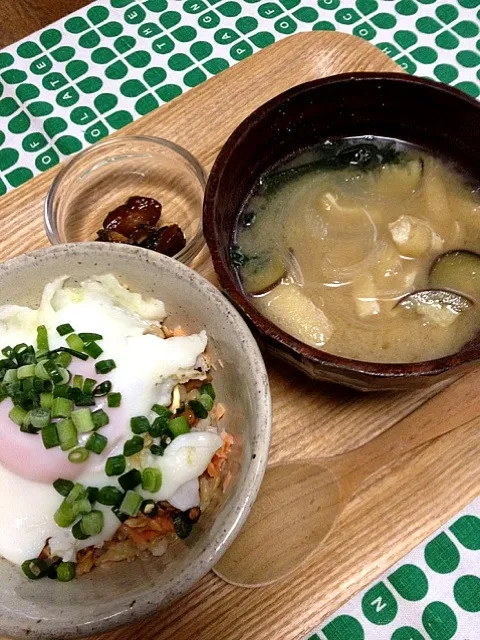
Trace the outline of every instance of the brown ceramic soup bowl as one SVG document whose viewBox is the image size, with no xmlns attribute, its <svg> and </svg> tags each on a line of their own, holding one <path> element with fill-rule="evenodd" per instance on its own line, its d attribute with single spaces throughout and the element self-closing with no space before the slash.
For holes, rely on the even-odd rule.
<svg viewBox="0 0 480 640">
<path fill-rule="evenodd" d="M 245 316 L 267 349 L 315 379 L 336 382 L 362 390 L 408 389 L 429 385 L 443 379 L 455 376 L 474 365 L 480 356 L 480 336 L 453 355 L 433 360 L 408 364 L 373 363 L 354 360 L 330 354 L 305 344 L 281 330 L 256 310 L 244 292 L 236 270 L 231 264 L 230 253 L 237 219 L 244 203 L 258 179 L 280 160 L 327 138 L 371 135 L 396 139 L 426 148 L 433 154 L 452 161 L 475 181 L 480 183 L 480 104 L 459 91 L 429 80 L 391 73 L 355 73 L 335 76 L 299 85 L 274 98 L 259 108 L 240 124 L 228 139 L 215 162 L 207 184 L 203 213 L 204 233 L 221 286 L 226 294 Z"/>
</svg>

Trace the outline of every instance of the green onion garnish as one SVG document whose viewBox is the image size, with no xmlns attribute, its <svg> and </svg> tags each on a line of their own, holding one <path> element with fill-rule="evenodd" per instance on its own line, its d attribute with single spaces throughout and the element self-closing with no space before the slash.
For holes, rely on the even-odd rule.
<svg viewBox="0 0 480 640">
<path fill-rule="evenodd" d="M 125 495 L 119 508 L 122 512 L 132 517 L 136 516 L 141 506 L 142 502 L 142 496 L 133 491 L 129 490 Z"/>
<path fill-rule="evenodd" d="M 7 384 L 15 383 L 16 382 L 18 378 L 17 373 L 17 369 L 10 369 L 6 371 L 4 378 L 4 383 Z"/>
<path fill-rule="evenodd" d="M 97 385 L 93 390 L 93 396 L 101 397 L 102 396 L 106 395 L 111 391 L 112 387 L 112 383 L 108 380 L 105 381 Z"/>
<path fill-rule="evenodd" d="M 46 327 L 43 325 L 37 327 L 37 349 L 42 352 L 44 351 L 48 351 L 49 349 L 48 335 Z"/>
<path fill-rule="evenodd" d="M 68 495 L 65 500 L 67 504 L 72 505 L 78 500 L 82 499 L 86 497 L 86 490 L 83 485 L 79 483 L 75 483 L 72 489 Z"/>
<path fill-rule="evenodd" d="M 142 502 L 140 509 L 143 514 L 149 517 L 155 517 L 158 513 L 158 509 L 157 505 L 154 500 L 148 499 Z"/>
<path fill-rule="evenodd" d="M 215 400 L 216 396 L 216 394 L 213 385 L 208 382 L 201 385 L 200 390 L 200 394 L 206 394 L 210 396 L 212 400 Z"/>
<path fill-rule="evenodd" d="M 103 352 L 103 349 L 95 342 L 85 342 L 83 348 L 84 352 L 94 359 L 98 358 Z"/>
<path fill-rule="evenodd" d="M 76 573 L 75 562 L 61 562 L 57 568 L 57 579 L 62 582 L 66 582 L 70 581 L 75 578 Z"/>
<path fill-rule="evenodd" d="M 120 406 L 121 402 L 121 397 L 122 397 L 120 392 L 112 392 L 114 393 L 109 393 L 107 396 L 107 401 L 108 407 L 112 408 L 116 408 Z"/>
<path fill-rule="evenodd" d="M 48 360 L 43 363 L 44 370 L 48 373 L 49 377 L 56 385 L 65 384 L 68 380 L 68 371 L 67 374 L 67 380 L 65 381 L 63 371 L 67 371 L 61 367 L 58 367 L 52 360 Z"/>
<path fill-rule="evenodd" d="M 65 351 L 58 349 L 61 353 L 51 352 L 54 356 L 56 364 L 64 368 L 68 368 L 72 361 L 72 356 L 66 349 Z"/>
<path fill-rule="evenodd" d="M 68 497 L 66 497 L 57 510 L 54 515 L 54 520 L 57 525 L 63 528 L 66 528 L 72 525 L 76 518 L 76 514 L 75 513 L 72 505 L 67 503 Z"/>
<path fill-rule="evenodd" d="M 55 424 L 50 424 L 43 428 L 41 431 L 42 440 L 45 448 L 49 449 L 59 445 L 60 441 L 58 435 L 57 428 Z"/>
<path fill-rule="evenodd" d="M 36 364 L 28 364 L 28 365 L 24 365 L 19 367 L 17 370 L 17 378 L 18 380 L 22 380 L 28 378 L 33 378 L 35 375 Z"/>
<path fill-rule="evenodd" d="M 184 416 L 180 416 L 169 421 L 169 428 L 173 435 L 176 437 L 183 434 L 189 433 L 190 429 L 188 421 Z"/>
<path fill-rule="evenodd" d="M 105 448 L 108 442 L 107 438 L 99 433 L 94 432 L 89 438 L 85 445 L 86 449 L 95 453 L 96 454 L 101 454 Z"/>
<path fill-rule="evenodd" d="M 151 409 L 160 417 L 167 419 L 168 419 L 173 415 L 171 411 L 166 407 L 162 405 L 156 404 L 154 404 Z"/>
<path fill-rule="evenodd" d="M 103 339 L 103 337 L 101 334 L 93 333 L 85 333 L 79 332 L 78 335 L 84 342 L 88 342 L 97 341 Z"/>
<path fill-rule="evenodd" d="M 77 431 L 71 419 L 66 419 L 61 421 L 56 424 L 58 436 L 60 441 L 60 446 L 62 451 L 66 451 L 75 447 L 78 443 Z"/>
<path fill-rule="evenodd" d="M 115 514 L 119 521 L 123 523 L 127 520 L 129 516 L 121 511 L 120 510 L 118 506 L 113 506 L 111 510 Z"/>
<path fill-rule="evenodd" d="M 78 397 L 75 398 L 75 404 L 78 406 L 84 407 L 95 406 L 95 402 L 93 396 L 91 395 L 87 395 L 82 393 L 82 395 L 78 394 Z"/>
<path fill-rule="evenodd" d="M 152 444 L 150 447 L 150 451 L 153 455 L 162 456 L 164 453 L 164 448 L 156 444 Z"/>
<path fill-rule="evenodd" d="M 137 416 L 131 418 L 130 422 L 130 426 L 133 433 L 138 435 L 139 434 L 147 432 L 150 428 L 150 424 L 148 419 L 144 416 Z"/>
<path fill-rule="evenodd" d="M 13 354 L 13 350 L 12 347 L 8 346 L 5 346 L 1 351 L 2 355 L 6 356 L 4 357 L 8 359 L 10 359 L 11 358 Z"/>
<path fill-rule="evenodd" d="M 49 392 L 44 392 L 40 394 L 40 404 L 41 408 L 49 410 L 51 409 L 53 402 L 53 394 Z"/>
<path fill-rule="evenodd" d="M 72 386 L 75 388 L 82 390 L 83 388 L 83 376 L 77 374 L 73 376 Z"/>
<path fill-rule="evenodd" d="M 64 497 L 68 496 L 68 495 L 75 485 L 72 481 L 60 478 L 53 482 L 53 486 L 58 493 Z"/>
<path fill-rule="evenodd" d="M 126 458 L 122 455 L 118 455 L 111 457 L 107 458 L 105 467 L 105 471 L 107 476 L 113 476 L 120 475 L 125 472 L 126 464 Z"/>
<path fill-rule="evenodd" d="M 198 399 L 198 403 L 199 401 L 204 407 L 207 411 L 211 411 L 213 409 L 214 401 L 209 394 L 205 393 L 206 394 L 201 394 Z"/>
<path fill-rule="evenodd" d="M 99 510 L 92 510 L 91 512 L 83 516 L 80 525 L 82 530 L 84 534 L 91 536 L 92 535 L 98 535 L 102 530 L 104 521 L 103 512 Z"/>
<path fill-rule="evenodd" d="M 133 469 L 121 476 L 118 480 L 121 487 L 126 491 L 130 489 L 134 489 L 136 487 L 141 483 L 142 479 L 141 473 L 138 469 Z"/>
<path fill-rule="evenodd" d="M 91 487 L 87 487 L 86 492 L 87 490 L 87 497 L 91 504 L 93 505 L 97 500 L 99 490 L 97 487 L 93 487 L 89 486 Z"/>
<path fill-rule="evenodd" d="M 9 415 L 10 419 L 15 423 L 20 426 L 22 425 L 24 420 L 27 415 L 27 411 L 26 411 L 19 406 L 15 406 L 10 410 Z"/>
<path fill-rule="evenodd" d="M 90 502 L 86 496 L 74 502 L 72 506 L 73 511 L 75 516 L 87 514 L 92 511 L 92 506 Z"/>
<path fill-rule="evenodd" d="M 97 430 L 102 427 L 109 423 L 109 418 L 107 413 L 103 409 L 99 409 L 91 413 L 91 417 L 94 425 L 94 429 Z"/>
<path fill-rule="evenodd" d="M 106 374 L 113 370 L 116 366 L 116 365 L 115 361 L 111 359 L 109 359 L 105 360 L 99 361 L 95 363 L 95 369 L 97 373 L 102 374 Z"/>
<path fill-rule="evenodd" d="M 69 394 L 69 390 L 70 388 L 69 386 L 65 384 L 60 384 L 62 385 L 58 385 L 54 386 L 53 391 L 53 398 L 67 398 Z"/>
<path fill-rule="evenodd" d="M 142 489 L 143 489 L 152 493 L 156 493 L 160 490 L 162 483 L 162 475 L 160 470 L 156 468 L 148 467 L 142 471 Z"/>
<path fill-rule="evenodd" d="M 56 330 L 60 336 L 63 336 L 74 332 L 73 328 L 70 324 L 66 323 L 66 324 L 59 325 Z"/>
<path fill-rule="evenodd" d="M 34 428 L 39 430 L 45 428 L 50 422 L 50 411 L 46 409 L 40 408 L 36 408 L 29 411 L 30 415 L 29 417 L 30 423 Z"/>
<path fill-rule="evenodd" d="M 71 450 L 68 455 L 68 460 L 71 462 L 76 464 L 85 462 L 88 458 L 90 452 L 84 447 L 78 447 Z"/>
<path fill-rule="evenodd" d="M 61 397 L 54 397 L 51 410 L 52 418 L 67 418 L 71 415 L 73 407 L 73 402 L 67 398 Z"/>
<path fill-rule="evenodd" d="M 162 434 L 159 439 L 159 445 L 164 449 L 171 444 L 172 440 L 174 439 L 174 435 L 173 434 L 170 430 L 168 430 L 163 433 Z"/>
<path fill-rule="evenodd" d="M 208 412 L 204 405 L 198 400 L 193 400 L 189 401 L 189 406 L 192 411 L 196 417 L 200 419 L 204 419 L 208 417 Z M 207 397 L 211 400 L 209 396 Z"/>
<path fill-rule="evenodd" d="M 123 497 L 123 493 L 117 487 L 113 486 L 105 486 L 100 489 L 97 497 L 97 501 L 101 504 L 109 506 L 114 506 L 119 505 Z"/>
<path fill-rule="evenodd" d="M 84 344 L 82 339 L 77 335 L 77 334 L 73 333 L 66 338 L 66 341 L 69 347 L 74 350 L 80 352 L 82 352 L 84 348 Z"/>
<path fill-rule="evenodd" d="M 72 534 L 75 539 L 80 540 L 84 540 L 90 537 L 90 536 L 84 533 L 81 527 L 81 522 L 80 520 L 74 524 L 72 528 Z"/>
<path fill-rule="evenodd" d="M 97 383 L 94 379 L 89 378 L 85 378 L 83 386 L 83 393 L 88 395 L 93 393 L 93 389 L 94 389 Z"/>
<path fill-rule="evenodd" d="M 35 366 L 35 376 L 43 380 L 49 380 L 50 376 L 48 372 L 46 371 L 44 367 L 46 360 L 45 360 L 38 362 Z"/>
<path fill-rule="evenodd" d="M 45 561 L 36 558 L 34 559 L 28 560 L 22 563 L 22 569 L 25 575 L 30 579 L 35 580 L 41 578 L 45 576 L 48 570 L 48 566 Z"/>
<path fill-rule="evenodd" d="M 81 408 L 72 411 L 70 416 L 76 428 L 78 433 L 86 433 L 92 431 L 95 427 L 90 409 L 86 408 Z"/>
<path fill-rule="evenodd" d="M 169 429 L 169 420 L 162 417 L 157 417 L 153 422 L 149 429 L 149 433 L 151 437 L 156 438 L 160 436 Z"/>
<path fill-rule="evenodd" d="M 132 438 L 124 442 L 123 452 L 124 456 L 128 457 L 134 455 L 142 450 L 144 446 L 144 439 L 140 436 L 133 436 Z"/>
</svg>

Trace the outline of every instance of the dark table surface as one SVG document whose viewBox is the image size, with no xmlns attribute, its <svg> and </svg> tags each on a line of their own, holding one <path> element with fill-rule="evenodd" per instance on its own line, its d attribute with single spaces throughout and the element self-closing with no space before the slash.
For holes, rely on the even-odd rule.
<svg viewBox="0 0 480 640">
<path fill-rule="evenodd" d="M 0 49 L 25 37 L 30 34 L 75 11 L 90 3 L 91 0 L 0 0 Z"/>
</svg>

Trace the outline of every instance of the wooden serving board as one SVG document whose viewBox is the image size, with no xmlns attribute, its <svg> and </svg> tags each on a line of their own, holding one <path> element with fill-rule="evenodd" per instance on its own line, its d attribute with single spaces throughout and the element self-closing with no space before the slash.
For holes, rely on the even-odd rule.
<svg viewBox="0 0 480 640">
<path fill-rule="evenodd" d="M 312 558 L 286 580 L 269 587 L 251 590 L 228 586 L 211 572 L 188 594 L 167 609 L 130 627 L 97 636 L 96 640 L 188 640 L 296 639 L 302 637 L 452 516 L 477 495 L 480 431 L 474 426 L 460 428 L 405 455 L 367 481 L 341 517 L 334 534 Z M 227 137 L 246 115 L 265 101 L 296 84 L 333 74 L 357 71 L 394 71 L 400 69 L 375 47 L 360 39 L 334 32 L 316 32 L 292 36 L 260 52 L 122 130 L 121 134 L 148 134 L 168 138 L 188 148 L 208 169 Z M 271 462 L 332 455 L 353 449 L 396 423 L 441 390 L 437 387 L 414 392 L 363 395 L 352 390 L 314 383 L 284 365 L 268 359 L 274 414 Z M 0 199 L 1 240 L 0 260 L 47 245 L 43 227 L 43 202 L 56 168 Z M 214 282 L 215 278 L 206 250 L 194 267 Z M 461 381 L 470 396 L 480 382 L 480 370 Z M 439 414 L 428 423 L 443 419 Z"/>
</svg>

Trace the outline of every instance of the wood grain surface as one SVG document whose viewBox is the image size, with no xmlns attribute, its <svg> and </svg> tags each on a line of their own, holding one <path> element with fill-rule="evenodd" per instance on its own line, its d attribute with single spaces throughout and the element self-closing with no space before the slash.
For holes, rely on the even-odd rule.
<svg viewBox="0 0 480 640">
<path fill-rule="evenodd" d="M 92 0 L 0 0 L 0 48 L 15 42 L 69 14 L 89 4 Z"/>
<path fill-rule="evenodd" d="M 169 608 L 138 624 L 98 636 L 95 640 L 187 640 L 195 636 L 195 640 L 299 639 L 452 516 L 479 493 L 478 460 L 480 449 L 480 433 L 475 422 L 420 446 L 366 480 L 341 516 L 334 534 L 300 569 L 273 586 L 251 590 L 228 586 L 210 572 L 193 590 Z M 300 82 L 348 71 L 397 69 L 394 63 L 368 43 L 340 33 L 318 32 L 293 36 L 266 49 L 125 128 L 120 132 L 164 136 L 188 148 L 208 169 L 227 136 L 245 116 L 264 101 Z M 439 387 L 413 392 L 364 395 L 351 390 L 313 382 L 267 356 L 273 399 L 274 422 L 270 462 L 330 456 L 358 447 L 413 412 L 430 397 L 442 391 Z M 46 244 L 42 218 L 44 197 L 57 169 L 52 170 L 0 199 L 1 222 L 0 260 Z M 430 430 L 442 416 L 435 412 L 419 419 L 418 429 Z M 206 250 L 195 268 L 215 282 Z M 480 380 L 480 371 L 460 382 L 468 393 Z M 461 401 L 456 410 L 462 411 Z"/>
</svg>

